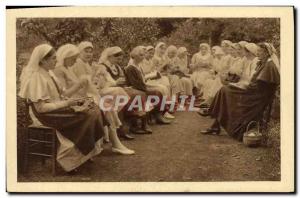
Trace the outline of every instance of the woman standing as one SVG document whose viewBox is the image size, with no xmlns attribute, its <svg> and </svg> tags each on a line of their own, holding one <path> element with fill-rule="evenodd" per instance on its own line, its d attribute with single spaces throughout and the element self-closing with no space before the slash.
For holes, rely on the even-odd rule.
<svg viewBox="0 0 300 198">
<path fill-rule="evenodd" d="M 61 144 L 58 151 L 57 159 L 65 171 L 69 172 L 74 170 L 82 164 L 94 156 L 98 155 L 102 150 L 102 140 L 104 127 L 109 125 L 103 114 L 95 104 L 91 103 L 85 108 L 80 111 L 76 111 L 78 106 L 78 102 L 82 103 L 87 102 L 82 99 L 63 99 L 63 93 L 53 78 L 49 75 L 49 70 L 54 69 L 55 63 L 56 62 L 55 51 L 50 45 L 46 44 L 38 45 L 33 51 L 29 63 L 23 70 L 21 76 L 21 88 L 19 93 L 20 97 L 24 98 L 32 102 L 33 112 L 40 122 L 46 126 L 52 127 L 58 130 L 57 135 Z M 111 136 L 113 144 L 113 151 L 120 151 L 133 152 L 128 149 L 116 138 L 115 134 L 111 133 Z"/>
<path fill-rule="evenodd" d="M 211 127 L 204 131 L 202 131 L 203 134 L 220 133 L 220 127 L 223 127 L 229 135 L 241 141 L 247 125 L 251 121 L 260 119 L 265 108 L 270 102 L 280 82 L 279 67 L 279 62 L 277 56 L 276 56 L 274 47 L 268 43 L 260 43 L 258 46 L 258 53 L 259 61 L 256 70 L 252 77 L 249 85 L 245 88 L 241 88 L 232 83 L 226 86 L 223 86 L 214 98 L 210 108 L 209 113 L 215 120 Z"/>
</svg>

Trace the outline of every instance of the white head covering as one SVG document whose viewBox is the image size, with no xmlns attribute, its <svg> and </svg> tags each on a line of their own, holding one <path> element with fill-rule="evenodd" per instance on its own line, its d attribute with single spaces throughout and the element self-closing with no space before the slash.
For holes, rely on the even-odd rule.
<svg viewBox="0 0 300 198">
<path fill-rule="evenodd" d="M 134 65 L 134 57 L 138 55 L 138 53 L 139 55 L 141 51 L 144 52 L 145 48 L 144 46 L 136 46 L 135 49 L 134 47 L 130 53 L 130 58 L 128 63 L 127 66 L 132 65 Z"/>
<path fill-rule="evenodd" d="M 247 43 L 248 45 L 248 42 L 246 41 L 242 41 L 238 42 L 239 45 L 244 48 Z"/>
<path fill-rule="evenodd" d="M 152 49 L 154 49 L 154 47 L 152 46 L 147 46 L 146 49 L 148 51 Z"/>
<path fill-rule="evenodd" d="M 66 44 L 62 46 L 57 50 L 56 56 L 57 60 L 57 62 L 56 67 L 60 66 L 64 66 L 64 61 L 65 59 L 79 54 L 80 53 L 78 47 L 72 44 Z"/>
<path fill-rule="evenodd" d="M 166 49 L 166 53 L 168 56 L 168 53 L 173 52 L 177 55 L 177 50 L 176 46 L 172 45 L 168 46 L 168 48 Z"/>
<path fill-rule="evenodd" d="M 78 48 L 80 52 L 89 47 L 92 48 L 93 48 L 93 44 L 91 42 L 87 41 L 85 41 L 81 42 L 78 46 Z"/>
<path fill-rule="evenodd" d="M 250 52 L 255 56 L 257 56 L 257 52 L 258 46 L 254 43 L 248 43 L 245 45 L 245 49 L 246 49 Z"/>
<path fill-rule="evenodd" d="M 209 57 L 211 55 L 211 51 L 210 47 L 208 43 L 202 43 L 199 45 L 199 49 L 201 49 L 203 47 L 205 47 L 207 49 L 207 53 L 204 55 L 201 54 L 200 50 L 199 51 L 198 56 L 200 56 L 200 57 L 205 59 Z"/>
<path fill-rule="evenodd" d="M 264 42 L 263 44 L 266 46 L 268 53 L 269 54 L 271 59 L 274 63 L 276 66 L 279 72 L 280 70 L 280 63 L 278 58 L 276 54 L 276 50 L 272 44 L 270 43 Z"/>
<path fill-rule="evenodd" d="M 199 45 L 199 49 L 203 48 L 203 47 L 207 48 L 207 51 L 210 55 L 211 51 L 210 47 L 208 43 L 202 43 Z"/>
<path fill-rule="evenodd" d="M 49 81 L 46 77 L 51 78 L 46 70 L 42 70 L 39 64 L 42 59 L 53 49 L 53 47 L 47 44 L 42 44 L 36 47 L 35 47 L 32 53 L 29 61 L 26 67 L 24 67 L 20 78 L 21 82 L 21 86 L 19 94 L 20 97 L 24 98 L 29 99 L 33 102 L 37 102 L 39 100 L 43 100 L 50 99 L 50 95 L 53 94 L 53 95 L 57 94 L 57 90 L 55 93 L 50 90 L 56 90 L 52 81 L 49 85 Z"/>
<path fill-rule="evenodd" d="M 99 59 L 99 62 L 97 63 L 107 63 L 108 61 L 108 57 L 113 56 L 111 55 L 117 54 L 121 52 L 123 52 L 121 48 L 117 46 L 113 46 L 115 47 L 109 47 L 103 50 Z"/>
<path fill-rule="evenodd" d="M 166 46 L 166 44 L 164 42 L 160 42 L 156 45 L 155 50 L 155 55 L 154 56 L 162 57 L 161 56 L 160 51 L 160 47 L 164 45 Z M 164 56 L 163 54 L 162 56 Z"/>
<path fill-rule="evenodd" d="M 26 84 L 24 82 L 28 80 L 32 75 L 33 74 L 39 70 L 40 66 L 39 64 L 42 59 L 54 48 L 48 44 L 41 44 L 34 48 L 29 61 L 26 67 L 23 68 L 20 78 L 21 82 L 21 87 L 22 89 L 22 84 Z"/>
<path fill-rule="evenodd" d="M 221 43 L 221 47 L 230 46 L 232 45 L 232 42 L 229 40 L 223 40 Z"/>
</svg>

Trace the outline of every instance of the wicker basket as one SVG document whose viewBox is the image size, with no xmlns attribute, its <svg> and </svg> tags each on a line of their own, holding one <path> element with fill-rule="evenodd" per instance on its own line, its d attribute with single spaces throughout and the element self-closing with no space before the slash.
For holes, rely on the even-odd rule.
<svg viewBox="0 0 300 198">
<path fill-rule="evenodd" d="M 246 146 L 251 147 L 256 147 L 260 146 L 262 139 L 262 134 L 260 132 L 260 127 L 258 122 L 256 121 L 251 121 L 247 126 L 246 131 L 243 136 L 243 142 Z M 252 124 L 256 124 L 256 129 L 249 130 L 249 128 Z"/>
</svg>

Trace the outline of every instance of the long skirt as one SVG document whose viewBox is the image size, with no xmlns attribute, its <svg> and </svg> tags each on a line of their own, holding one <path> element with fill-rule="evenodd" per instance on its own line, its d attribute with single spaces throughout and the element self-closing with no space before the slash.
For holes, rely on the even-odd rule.
<svg viewBox="0 0 300 198">
<path fill-rule="evenodd" d="M 181 92 L 182 88 L 182 84 L 181 84 L 179 76 L 170 74 L 168 76 L 170 84 L 171 95 L 175 95 Z"/>
<path fill-rule="evenodd" d="M 201 91 L 205 91 L 203 86 L 205 82 L 207 79 L 211 79 L 212 78 L 212 74 L 207 70 L 202 70 L 200 71 L 196 71 L 191 75 L 191 79 L 193 83 L 193 86 L 199 89 L 201 89 Z"/>
<path fill-rule="evenodd" d="M 60 145 L 58 152 L 57 159 L 60 164 L 64 170 L 69 171 L 73 170 L 92 157 L 99 154 L 102 150 L 101 146 L 102 144 L 102 139 L 104 132 L 104 127 L 109 125 L 109 124 L 101 110 L 95 105 L 89 109 L 84 112 L 75 112 L 70 109 L 63 110 L 55 112 L 47 113 L 38 113 L 33 107 L 32 109 L 34 114 L 37 118 L 43 125 L 55 128 L 58 131 L 57 134 Z"/>
<path fill-rule="evenodd" d="M 193 95 L 193 83 L 191 79 L 186 77 L 182 77 L 181 79 L 180 77 L 181 89 L 181 93 L 185 95 Z"/>
<path fill-rule="evenodd" d="M 217 93 L 213 100 L 209 110 L 211 117 L 217 119 L 220 124 L 226 131 L 229 135 L 239 140 L 242 140 L 246 127 L 249 122 L 253 120 L 259 120 L 267 104 L 269 104 L 272 94 L 274 94 L 274 87 L 270 86 L 266 87 L 263 89 L 257 89 L 247 90 L 241 89 L 227 85 L 222 87 Z"/>
</svg>

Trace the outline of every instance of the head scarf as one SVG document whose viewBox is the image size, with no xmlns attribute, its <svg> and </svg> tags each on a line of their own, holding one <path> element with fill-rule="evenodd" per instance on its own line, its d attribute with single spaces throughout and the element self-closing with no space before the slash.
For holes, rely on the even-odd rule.
<svg viewBox="0 0 300 198">
<path fill-rule="evenodd" d="M 270 55 L 270 59 L 273 61 L 276 66 L 279 72 L 280 70 L 280 63 L 278 58 L 276 54 L 276 50 L 272 44 L 270 43 L 265 42 L 264 41 L 263 46 L 264 44 L 267 50 L 269 55 Z"/>
<path fill-rule="evenodd" d="M 121 48 L 117 46 L 113 46 L 115 47 L 109 47 L 103 50 L 99 59 L 99 63 L 107 63 L 108 59 L 108 57 L 113 56 L 111 55 L 117 54 L 123 52 Z"/>
<path fill-rule="evenodd" d="M 87 41 L 82 41 L 84 42 L 81 42 L 78 46 L 79 51 L 81 52 L 85 49 L 91 47 L 89 48 L 93 48 L 93 44 L 91 42 Z"/>
<path fill-rule="evenodd" d="M 66 44 L 62 46 L 57 50 L 56 56 L 57 58 L 57 62 L 56 67 L 60 66 L 64 66 L 64 61 L 65 59 L 79 54 L 79 50 L 78 47 L 72 44 Z"/>
<path fill-rule="evenodd" d="M 199 45 L 199 49 L 203 47 L 206 47 L 209 53 L 210 51 L 210 47 L 208 43 L 202 43 Z"/>
<path fill-rule="evenodd" d="M 130 61 L 129 59 L 128 65 L 134 65 L 134 59 L 135 59 L 134 57 L 138 55 L 139 55 L 139 54 L 142 50 L 144 53 L 144 48 L 145 50 L 144 46 L 138 46 L 134 48 L 133 48 L 131 52 L 130 53 Z"/>
<path fill-rule="evenodd" d="M 41 44 L 34 48 L 29 61 L 26 67 L 23 68 L 22 73 L 20 78 L 21 84 L 19 95 L 20 97 L 24 98 L 29 99 L 34 102 L 36 102 L 41 99 L 43 100 L 45 99 L 49 99 L 49 95 L 47 95 L 49 90 L 49 85 L 43 74 L 48 73 L 46 72 L 41 72 L 46 70 L 39 70 L 41 69 L 40 64 L 39 66 L 41 60 L 53 49 L 53 47 L 47 44 Z"/>
<path fill-rule="evenodd" d="M 245 49 L 246 49 L 255 56 L 257 56 L 257 52 L 258 46 L 254 43 L 248 43 L 245 45 Z"/>
<path fill-rule="evenodd" d="M 231 46 L 232 42 L 229 40 L 223 40 L 221 43 L 221 47 Z"/>
<path fill-rule="evenodd" d="M 211 51 L 210 47 L 208 43 L 202 43 L 199 45 L 199 49 L 200 49 L 203 47 L 206 47 L 207 49 L 207 53 L 204 55 L 201 54 L 200 50 L 199 50 L 198 55 L 201 59 L 206 59 L 210 57 L 211 55 Z"/>
<path fill-rule="evenodd" d="M 248 45 L 248 42 L 246 41 L 242 41 L 238 42 L 239 45 L 244 48 L 247 43 Z"/>
<path fill-rule="evenodd" d="M 26 84 L 24 82 L 28 81 L 33 74 L 39 70 L 40 66 L 39 64 L 42 59 L 54 48 L 48 44 L 41 44 L 34 48 L 29 61 L 26 67 L 23 68 L 22 73 L 20 78 L 21 82 L 21 87 L 22 89 L 22 84 Z"/>
<path fill-rule="evenodd" d="M 166 54 L 168 57 L 168 53 L 174 52 L 177 56 L 177 50 L 176 46 L 172 45 L 171 45 L 167 47 L 169 48 L 166 49 Z"/>
<path fill-rule="evenodd" d="M 152 50 L 153 49 L 155 48 L 152 46 L 147 46 L 146 49 L 148 51 Z"/>
<path fill-rule="evenodd" d="M 153 56 L 157 56 L 160 57 L 165 55 L 163 54 L 162 56 L 160 53 L 160 47 L 164 45 L 166 46 L 167 45 L 163 42 L 160 42 L 156 45 L 155 50 L 155 55 Z"/>
</svg>

